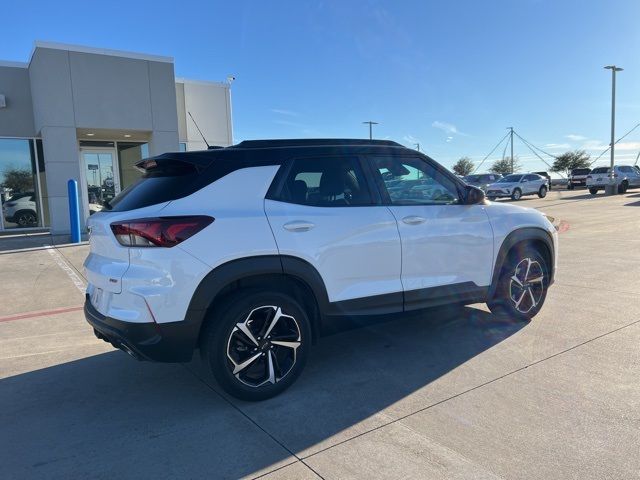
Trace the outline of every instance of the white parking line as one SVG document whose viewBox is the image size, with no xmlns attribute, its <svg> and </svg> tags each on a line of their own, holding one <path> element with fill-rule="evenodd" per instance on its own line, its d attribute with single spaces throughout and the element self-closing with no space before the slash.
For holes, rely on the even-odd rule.
<svg viewBox="0 0 640 480">
<path fill-rule="evenodd" d="M 84 295 L 86 290 L 86 284 L 66 262 L 53 246 L 48 245 L 44 247 L 49 253 L 58 266 L 67 274 L 78 290 Z"/>
</svg>

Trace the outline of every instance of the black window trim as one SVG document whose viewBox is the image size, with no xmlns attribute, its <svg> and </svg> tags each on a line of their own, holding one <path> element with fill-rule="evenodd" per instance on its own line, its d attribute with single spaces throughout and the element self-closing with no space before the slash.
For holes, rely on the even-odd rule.
<svg viewBox="0 0 640 480">
<path fill-rule="evenodd" d="M 278 171 L 264 199 L 276 201 L 289 204 L 309 207 L 314 208 L 354 208 L 378 206 L 382 204 L 379 193 L 372 183 L 368 175 L 367 165 L 363 161 L 360 155 L 348 153 L 344 154 L 336 154 L 334 153 L 326 155 L 316 153 L 305 155 L 297 155 L 283 160 L 282 165 Z M 319 159 L 323 160 L 336 159 L 344 159 L 349 158 L 353 159 L 360 168 L 366 188 L 370 195 L 371 203 L 352 205 L 315 205 L 296 203 L 289 201 L 283 199 L 283 192 L 285 185 L 294 164 L 298 160 L 306 160 Z"/>
<path fill-rule="evenodd" d="M 366 167 L 366 174 L 371 178 L 369 183 L 377 185 L 378 193 L 382 200 L 382 205 L 389 206 L 434 206 L 465 205 L 465 200 L 466 184 L 447 169 L 434 160 L 424 154 L 411 152 L 403 153 L 377 153 L 371 153 L 361 154 L 361 159 Z M 375 157 L 391 157 L 401 159 L 406 158 L 417 159 L 422 161 L 447 178 L 455 185 L 457 191 L 459 203 L 451 204 L 422 203 L 408 204 L 407 205 L 393 204 L 380 174 L 376 174 L 374 164 L 368 159 Z"/>
</svg>

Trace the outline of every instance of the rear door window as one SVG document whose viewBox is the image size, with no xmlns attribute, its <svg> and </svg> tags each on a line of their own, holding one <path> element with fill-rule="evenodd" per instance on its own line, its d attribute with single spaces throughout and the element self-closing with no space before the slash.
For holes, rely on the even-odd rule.
<svg viewBox="0 0 640 480">
<path fill-rule="evenodd" d="M 273 199 L 291 203 L 322 207 L 336 207 L 369 205 L 373 203 L 370 191 L 358 160 L 356 157 L 324 157 L 320 158 L 302 158 L 294 160 L 284 182 L 281 192 Z"/>
</svg>

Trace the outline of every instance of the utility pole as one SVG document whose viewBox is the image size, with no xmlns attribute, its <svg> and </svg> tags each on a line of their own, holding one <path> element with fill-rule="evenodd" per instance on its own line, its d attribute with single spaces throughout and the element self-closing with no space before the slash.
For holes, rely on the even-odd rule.
<svg viewBox="0 0 640 480">
<path fill-rule="evenodd" d="M 614 169 L 614 160 L 615 138 L 615 103 L 616 81 L 616 72 L 624 69 L 613 65 L 609 65 L 604 67 L 604 68 L 612 71 L 612 93 L 611 116 L 611 125 L 610 162 L 609 183 L 605 188 L 605 194 L 610 195 L 614 195 L 618 192 L 615 184 Z"/>
<path fill-rule="evenodd" d="M 419 152 L 421 151 L 420 148 L 420 143 L 416 143 L 414 144 L 415 146 L 417 151 Z"/>
<path fill-rule="evenodd" d="M 513 127 L 510 127 L 510 136 L 511 144 L 510 148 L 511 162 L 511 172 L 513 175 L 514 171 L 514 150 L 513 137 L 514 133 L 513 131 Z"/>
<path fill-rule="evenodd" d="M 362 123 L 364 124 L 368 124 L 369 126 L 369 139 L 371 140 L 373 139 L 372 134 L 372 127 L 373 125 L 377 125 L 380 123 L 373 121 L 366 121 Z"/>
</svg>

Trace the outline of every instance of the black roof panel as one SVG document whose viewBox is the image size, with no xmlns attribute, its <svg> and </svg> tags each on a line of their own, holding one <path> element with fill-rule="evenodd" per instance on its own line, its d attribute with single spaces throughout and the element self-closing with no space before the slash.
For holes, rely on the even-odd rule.
<svg viewBox="0 0 640 480">
<path fill-rule="evenodd" d="M 245 149 L 260 148 L 304 147 L 323 146 L 345 146 L 349 145 L 358 146 L 390 146 L 399 147 L 403 146 L 396 142 L 388 140 L 349 139 L 332 139 L 290 139 L 268 140 L 246 140 L 229 148 L 241 148 Z"/>
</svg>

